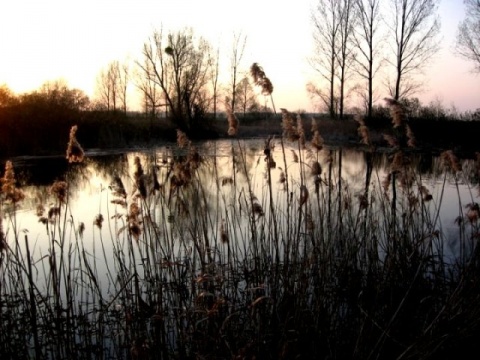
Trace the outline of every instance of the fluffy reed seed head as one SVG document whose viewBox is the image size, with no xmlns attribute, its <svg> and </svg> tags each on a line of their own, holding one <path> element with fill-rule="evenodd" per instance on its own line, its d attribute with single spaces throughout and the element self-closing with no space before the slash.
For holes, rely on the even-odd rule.
<svg viewBox="0 0 480 360">
<path fill-rule="evenodd" d="M 36 215 L 37 217 L 41 217 L 43 216 L 45 212 L 45 208 L 43 204 L 42 203 L 38 203 L 40 204 L 37 204 L 36 209 Z"/>
<path fill-rule="evenodd" d="M 128 222 L 128 229 L 131 236 L 137 241 L 138 241 L 142 233 L 142 229 L 140 225 L 141 223 L 140 214 L 141 216 L 141 209 L 139 205 L 135 202 L 132 202 L 129 207 Z"/>
<path fill-rule="evenodd" d="M 78 228 L 78 233 L 81 239 L 82 237 L 83 239 L 83 235 L 85 230 L 85 224 L 82 222 L 80 222 Z"/>
<path fill-rule="evenodd" d="M 299 203 L 299 207 L 302 207 L 307 201 L 309 197 L 309 193 L 308 189 L 305 185 L 301 185 L 300 188 L 300 194 Z"/>
<path fill-rule="evenodd" d="M 71 127 L 71 128 L 69 136 L 69 140 L 66 153 L 66 158 L 68 159 L 69 163 L 82 162 L 84 158 L 85 154 L 83 149 L 79 143 L 76 138 L 76 133 L 78 128 L 77 125 L 75 125 Z"/>
<path fill-rule="evenodd" d="M 462 167 L 457 157 L 453 152 L 452 150 L 448 150 L 441 153 L 441 159 L 443 160 L 443 164 L 445 168 L 450 170 L 454 172 L 455 173 L 462 171 Z"/>
<path fill-rule="evenodd" d="M 12 161 L 7 161 L 5 165 L 5 171 L 4 175 L 0 180 L 2 184 L 1 191 L 5 195 L 5 200 L 14 204 L 15 204 L 21 201 L 25 198 L 24 192 L 16 187 L 16 182 L 14 169 Z"/>
<path fill-rule="evenodd" d="M 234 136 L 237 134 L 238 128 L 238 121 L 235 115 L 230 106 L 227 106 L 226 109 L 227 118 L 229 127 L 228 128 L 228 135 L 230 136 Z"/>
<path fill-rule="evenodd" d="M 253 63 L 250 68 L 250 73 L 254 81 L 255 85 L 259 86 L 261 89 L 263 95 L 271 95 L 273 91 L 273 85 L 269 78 L 266 75 L 262 67 L 257 64 L 259 63 Z"/>
<path fill-rule="evenodd" d="M 399 147 L 399 145 L 398 141 L 394 136 L 387 134 L 383 134 L 383 137 L 386 142 L 392 147 L 395 148 Z"/>
<path fill-rule="evenodd" d="M 252 64 L 250 68 L 250 73 L 253 79 L 256 84 L 260 81 L 259 80 L 265 77 L 265 73 L 262 68 L 259 64 L 255 62 L 255 63 Z"/>
<path fill-rule="evenodd" d="M 413 132 L 410 126 L 407 123 L 406 128 L 406 133 L 408 141 L 407 142 L 407 146 L 414 148 L 416 147 L 416 140 Z"/>
<path fill-rule="evenodd" d="M 433 197 L 430 193 L 428 189 L 423 185 L 422 184 L 419 188 L 419 191 L 422 197 L 422 200 L 426 202 L 430 201 L 434 198 Z"/>
<path fill-rule="evenodd" d="M 370 139 L 369 131 L 367 126 L 363 125 L 360 125 L 358 129 L 358 132 L 361 138 L 361 143 L 365 145 L 369 145 L 371 144 Z"/>
<path fill-rule="evenodd" d="M 51 194 L 55 196 L 59 203 L 62 204 L 66 203 L 66 202 L 68 195 L 68 184 L 64 181 L 55 181 L 52 185 L 49 190 Z"/>
<path fill-rule="evenodd" d="M 281 108 L 282 116 L 282 122 L 283 136 L 288 140 L 294 142 L 292 141 L 297 141 L 300 137 L 296 124 L 296 120 L 294 116 L 295 115 L 291 113 L 287 110 L 283 108 Z"/>
<path fill-rule="evenodd" d="M 404 123 L 405 117 L 405 112 L 403 107 L 397 100 L 389 98 L 384 99 L 389 107 L 392 120 L 393 127 L 396 128 L 400 126 Z"/>
<path fill-rule="evenodd" d="M 312 137 L 311 145 L 318 151 L 323 150 L 324 140 L 320 134 L 316 120 L 312 117 L 311 126 L 311 131 L 313 134 L 313 139 Z"/>
<path fill-rule="evenodd" d="M 180 148 L 185 148 L 189 147 L 191 143 L 187 136 L 184 132 L 179 129 L 177 129 L 177 144 L 179 147 Z"/>
<path fill-rule="evenodd" d="M 357 131 L 361 138 L 361 143 L 366 145 L 370 145 L 371 144 L 368 127 L 366 125 L 363 117 L 357 113 L 354 117 L 354 120 L 359 123 L 359 127 Z"/>
<path fill-rule="evenodd" d="M 142 164 L 140 158 L 141 157 L 136 156 L 134 160 L 135 169 L 134 173 L 135 183 L 140 195 L 142 199 L 146 199 L 147 195 L 147 190 L 145 176 Z"/>
<path fill-rule="evenodd" d="M 477 223 L 478 220 L 480 216 L 480 207 L 478 203 L 473 202 L 468 204 L 464 207 L 467 209 L 466 216 L 466 218 L 469 222 L 473 224 Z"/>
<path fill-rule="evenodd" d="M 314 161 L 311 168 L 311 174 L 315 176 L 320 176 L 322 172 L 322 168 L 319 162 L 318 161 Z"/>
<path fill-rule="evenodd" d="M 101 229 L 103 224 L 104 218 L 102 214 L 97 214 L 94 219 L 94 220 L 93 224 L 99 228 L 100 229 Z"/>
<path fill-rule="evenodd" d="M 224 244 L 229 242 L 229 238 L 228 233 L 225 222 L 225 220 L 223 219 L 220 225 L 220 238 L 222 243 L 224 243 Z"/>
<path fill-rule="evenodd" d="M 118 175 L 115 175 L 112 180 L 112 181 L 109 186 L 109 188 L 114 196 L 119 197 L 123 199 L 126 199 L 127 195 L 124 185 L 121 179 Z"/>
</svg>

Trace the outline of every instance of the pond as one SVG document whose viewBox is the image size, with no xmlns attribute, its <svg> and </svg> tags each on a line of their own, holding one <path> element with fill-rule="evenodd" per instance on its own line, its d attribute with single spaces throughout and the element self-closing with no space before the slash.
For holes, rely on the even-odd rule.
<svg viewBox="0 0 480 360">
<path fill-rule="evenodd" d="M 178 149 L 176 144 L 166 144 L 150 149 L 129 149 L 107 152 L 89 150 L 83 164 L 69 164 L 64 157 L 24 157 L 12 159 L 18 182 L 25 194 L 25 199 L 17 210 L 15 222 L 16 231 L 26 233 L 37 249 L 46 248 L 45 225 L 38 220 L 42 217 L 36 215 L 39 204 L 48 209 L 56 204 L 50 190 L 55 181 L 68 181 L 68 214 L 77 224 L 82 222 L 85 226 L 84 238 L 86 243 L 93 243 L 96 236 L 110 236 L 109 229 L 95 227 L 95 218 L 101 215 L 105 218 L 119 210 L 112 202 L 113 197 L 110 186 L 115 177 L 119 177 L 126 188 L 127 194 L 130 198 L 137 196 L 134 176 L 135 168 L 135 158 L 139 159 L 148 176 L 155 175 L 160 182 L 169 182 L 169 173 L 176 159 L 186 155 L 187 150 Z M 345 188 L 344 197 L 345 206 L 364 193 L 366 180 L 377 192 L 392 170 L 393 152 L 384 150 L 373 153 L 360 149 L 351 148 L 327 147 L 315 154 L 287 144 L 280 148 L 280 141 L 273 139 L 271 143 L 272 153 L 269 174 L 276 204 L 281 203 L 286 192 L 285 173 L 289 175 L 290 195 L 299 199 L 301 182 L 304 181 L 309 194 L 315 194 L 316 176 L 311 175 L 311 164 L 317 160 L 323 171 L 318 177 L 323 185 L 334 187 L 340 186 Z M 463 171 L 453 174 L 439 155 L 412 153 L 408 155 L 409 170 L 414 172 L 410 191 L 417 191 L 422 187 L 430 193 L 432 201 L 429 207 L 432 216 L 439 216 L 436 225 L 444 238 L 447 254 L 458 255 L 459 217 L 464 218 L 468 213 L 470 204 L 475 203 L 478 195 L 478 169 L 474 160 L 458 159 Z M 225 196 L 228 186 L 235 176 L 237 192 L 250 191 L 257 199 L 267 196 L 267 172 L 264 139 L 252 139 L 240 142 L 224 141 L 214 141 L 195 144 L 204 163 L 198 173 L 210 206 L 214 206 Z M 152 202 L 150 210 L 154 213 L 169 211 L 161 210 L 157 199 Z M 7 233 L 12 233 L 11 222 L 5 221 L 4 226 Z M 241 163 L 242 168 L 232 160 L 232 155 Z M 302 171 L 307 174 L 303 181 L 299 176 Z M 258 199 L 259 203 L 265 205 L 266 199 Z M 299 162 L 302 151 L 304 158 Z M 242 176 L 245 171 L 248 175 Z"/>
<path fill-rule="evenodd" d="M 129 149 L 113 152 L 89 150 L 81 163 L 68 163 L 64 157 L 12 158 L 18 186 L 26 197 L 14 206 L 6 201 L 2 204 L 3 228 L 6 242 L 0 264 L 4 297 L 14 299 L 15 294 L 30 294 L 26 321 L 34 327 L 61 320 L 50 333 L 41 335 L 45 350 L 53 359 L 67 356 L 70 346 L 81 346 L 84 352 L 125 353 L 125 344 L 141 340 L 158 330 L 163 334 L 160 340 L 167 352 L 176 352 L 180 343 L 191 338 L 190 327 L 202 329 L 211 313 L 228 303 L 230 311 L 246 301 L 255 304 L 301 289 L 303 274 L 311 279 L 304 288 L 308 306 L 314 302 L 314 291 L 328 276 L 336 287 L 343 281 L 337 269 L 373 270 L 388 263 L 393 256 L 430 274 L 444 274 L 445 269 L 468 262 L 478 236 L 478 163 L 473 159 L 456 159 L 452 152 L 436 155 L 385 149 L 377 150 L 327 146 L 321 148 L 270 138 L 242 140 L 219 140 L 185 145 L 163 144 L 147 149 Z M 148 312 L 148 322 L 143 315 L 133 322 L 131 316 Z M 92 328 L 112 333 L 86 333 Z M 33 354 L 34 342 L 30 336 L 29 352 Z M 72 334 L 60 335 L 66 328 Z"/>
</svg>

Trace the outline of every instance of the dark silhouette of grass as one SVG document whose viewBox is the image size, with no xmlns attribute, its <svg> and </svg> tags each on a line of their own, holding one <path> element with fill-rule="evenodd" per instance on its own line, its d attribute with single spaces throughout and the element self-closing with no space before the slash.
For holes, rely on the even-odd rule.
<svg viewBox="0 0 480 360">
<path fill-rule="evenodd" d="M 385 179 L 372 170 L 376 146 L 373 142 L 366 150 L 365 188 L 355 194 L 342 176 L 342 151 L 324 150 L 320 136 L 327 139 L 319 120 L 308 131 L 301 117 L 284 110 L 280 119 L 281 136 L 264 138 L 264 177 L 259 187 L 252 178 L 252 163 L 240 138 L 231 137 L 231 156 L 223 162 L 202 157 L 186 134 L 175 132 L 178 145 L 163 159 L 136 157 L 129 173 L 112 169 L 109 194 L 113 206 L 94 215 L 93 251 L 82 236 L 86 225 L 77 222 L 69 203 L 69 178 L 52 183 L 49 208 L 37 214 L 46 228 L 47 249 L 34 248 L 32 240 L 17 227 L 15 209 L 22 198 L 11 163 L 6 167 L 2 182 L 1 205 L 2 221 L 8 221 L 10 233 L 0 232 L 0 358 L 216 359 L 428 359 L 473 358 L 479 350 L 480 316 L 478 225 L 479 210 L 476 202 L 468 203 L 466 216 L 458 221 L 460 252 L 454 262 L 446 262 L 443 253 L 443 236 L 437 220 L 442 202 L 433 203 L 425 184 L 410 162 L 407 144 L 391 149 L 393 156 Z M 447 150 L 442 158 L 446 165 L 445 180 L 458 185 L 462 180 L 455 154 Z M 396 140 L 411 136 L 399 121 L 394 122 Z M 82 127 L 70 133 L 70 144 L 81 144 Z M 274 154 L 274 144 L 281 149 Z"/>
</svg>

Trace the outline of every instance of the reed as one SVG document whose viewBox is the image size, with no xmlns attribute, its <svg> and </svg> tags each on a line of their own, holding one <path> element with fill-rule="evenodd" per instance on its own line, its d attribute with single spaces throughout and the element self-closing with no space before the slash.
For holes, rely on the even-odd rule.
<svg viewBox="0 0 480 360">
<path fill-rule="evenodd" d="M 296 358 L 335 359 L 424 359 L 466 355 L 478 348 L 480 309 L 478 269 L 480 261 L 477 243 L 479 208 L 473 196 L 470 204 L 459 204 L 459 239 L 462 251 L 454 262 L 445 261 L 442 229 L 438 219 L 442 198 L 434 199 L 410 161 L 413 133 L 405 125 L 401 108 L 393 104 L 397 140 L 386 177 L 373 168 L 374 147 L 368 147 L 365 180 L 361 189 L 353 188 L 342 176 L 342 152 L 326 148 L 314 121 L 310 133 L 304 130 L 302 117 L 282 109 L 283 137 L 267 137 L 261 157 L 252 159 L 241 140 L 232 138 L 230 157 L 204 157 L 182 131 L 177 133 L 177 142 L 164 157 L 136 155 L 128 173 L 111 173 L 111 184 L 102 194 L 109 204 L 92 213 L 92 227 L 76 220 L 75 209 L 70 209 L 70 179 L 59 180 L 50 186 L 52 204 L 46 215 L 39 203 L 39 220 L 44 224 L 47 249 L 42 249 L 26 235 L 23 240 L 15 221 L 16 208 L 22 200 L 11 163 L 7 164 L 2 182 L 0 244 L 0 358 L 20 358 L 213 359 L 237 358 L 288 359 Z M 67 155 L 71 166 L 80 167 L 87 160 L 74 136 L 76 129 L 71 132 Z M 452 171 L 445 173 L 445 181 L 463 182 L 460 166 L 453 151 L 442 155 Z M 369 146 L 367 126 L 359 119 L 361 142 Z M 235 136 L 238 124 L 232 113 L 229 123 L 231 137 Z M 94 242 L 91 248 L 86 242 L 86 231 Z"/>
</svg>

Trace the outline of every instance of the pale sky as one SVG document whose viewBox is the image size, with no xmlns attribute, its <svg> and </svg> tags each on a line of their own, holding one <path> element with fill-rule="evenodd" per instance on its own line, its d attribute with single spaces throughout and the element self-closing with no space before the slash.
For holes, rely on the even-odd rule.
<svg viewBox="0 0 480 360">
<path fill-rule="evenodd" d="M 274 85 L 273 96 L 276 108 L 284 107 L 291 111 L 314 109 L 312 103 L 305 89 L 308 81 L 315 80 L 307 59 L 313 55 L 311 17 L 311 9 L 316 0 L 281 1 L 277 0 L 245 0 L 238 2 L 223 0 L 115 0 L 17 0 L 1 2 L 0 10 L 0 84 L 7 84 L 16 94 L 37 89 L 46 81 L 65 79 L 71 88 L 79 88 L 92 98 L 99 71 L 115 60 L 119 61 L 140 59 L 142 47 L 154 30 L 160 28 L 177 30 L 188 26 L 193 28 L 195 35 L 206 37 L 215 48 L 220 44 L 223 54 L 220 60 L 222 65 L 228 68 L 233 36 L 239 33 L 247 36 L 245 52 L 241 65 L 246 72 L 253 62 L 259 63 Z M 470 72 L 473 65 L 453 55 L 452 50 L 459 21 L 464 17 L 463 0 L 442 0 L 439 9 L 442 25 L 442 49 L 433 60 L 424 79 L 426 91 L 417 95 L 425 105 L 438 98 L 447 108 L 453 104 L 461 111 L 480 108 L 480 77 Z M 386 90 L 381 89 L 379 98 L 389 95 Z"/>
</svg>

